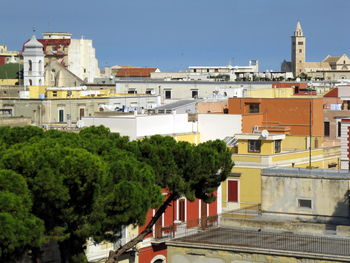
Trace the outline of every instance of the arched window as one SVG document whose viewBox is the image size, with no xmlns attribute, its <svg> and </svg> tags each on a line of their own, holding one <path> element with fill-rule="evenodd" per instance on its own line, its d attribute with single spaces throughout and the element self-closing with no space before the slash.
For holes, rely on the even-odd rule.
<svg viewBox="0 0 350 263">
<path fill-rule="evenodd" d="M 43 73 L 42 72 L 42 62 L 43 61 L 39 60 L 39 74 Z"/>
<path fill-rule="evenodd" d="M 51 73 L 51 81 L 55 81 L 55 69 L 52 69 L 50 75 Z"/>
<path fill-rule="evenodd" d="M 151 263 L 166 263 L 166 259 L 165 256 L 161 255 L 158 255 L 154 257 L 150 262 Z"/>
<path fill-rule="evenodd" d="M 32 81 L 33 80 L 29 79 L 29 85 L 32 86 Z"/>
<path fill-rule="evenodd" d="M 32 61 L 30 60 L 28 61 L 29 65 L 29 71 L 32 71 Z"/>
</svg>

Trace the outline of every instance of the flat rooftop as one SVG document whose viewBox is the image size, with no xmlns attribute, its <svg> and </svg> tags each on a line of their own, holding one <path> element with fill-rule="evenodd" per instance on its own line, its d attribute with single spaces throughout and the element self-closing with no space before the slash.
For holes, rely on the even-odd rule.
<svg viewBox="0 0 350 263">
<path fill-rule="evenodd" d="M 312 178 L 319 179 L 327 179 L 350 180 L 350 172 L 347 170 L 320 169 L 311 169 L 291 167 L 270 167 L 272 168 L 268 168 L 262 169 L 262 173 L 261 171 L 262 176 L 268 176 L 291 177 Z"/>
<path fill-rule="evenodd" d="M 217 228 L 201 232 L 195 234 L 172 240 L 166 243 L 170 246 L 193 247 L 197 248 L 208 249 L 243 251 L 254 253 L 268 253 L 293 256 L 300 255 L 319 257 L 323 257 L 338 258 L 350 263 L 350 238 L 340 237 L 335 237 L 323 235 L 307 235 L 290 232 L 285 232 L 268 230 L 241 228 L 222 228 Z"/>
</svg>

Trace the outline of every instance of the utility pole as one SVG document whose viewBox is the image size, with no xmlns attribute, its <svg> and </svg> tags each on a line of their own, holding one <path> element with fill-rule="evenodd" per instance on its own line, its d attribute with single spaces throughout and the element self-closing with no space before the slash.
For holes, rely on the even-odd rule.
<svg viewBox="0 0 350 263">
<path fill-rule="evenodd" d="M 309 109 L 310 116 L 309 123 L 309 169 L 312 169 L 311 163 L 312 159 L 312 98 L 310 98 Z"/>
</svg>

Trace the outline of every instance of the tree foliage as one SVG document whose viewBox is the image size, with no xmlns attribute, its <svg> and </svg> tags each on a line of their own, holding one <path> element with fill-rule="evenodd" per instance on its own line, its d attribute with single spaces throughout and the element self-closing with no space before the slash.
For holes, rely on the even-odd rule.
<svg viewBox="0 0 350 263">
<path fill-rule="evenodd" d="M 185 142 L 177 142 L 171 137 L 154 136 L 140 141 L 129 142 L 128 138 L 112 133 L 106 128 L 100 126 L 83 129 L 78 133 L 70 133 L 52 130 L 45 132 L 39 128 L 31 127 L 18 128 L 0 127 L 0 169 L 12 170 L 11 174 L 21 177 L 26 183 L 28 192 L 32 196 L 32 200 L 25 198 L 15 202 L 30 200 L 30 204 L 23 213 L 29 218 L 36 218 L 37 227 L 32 226 L 32 231 L 28 236 L 32 248 L 38 247 L 42 241 L 56 241 L 60 248 L 62 262 L 86 262 L 84 251 L 86 240 L 91 237 L 96 241 L 108 240 L 114 241 L 122 226 L 131 224 L 136 225 L 144 224 L 147 211 L 151 208 L 160 207 L 166 208 L 160 189 L 166 189 L 171 195 L 171 201 L 185 195 L 190 201 L 199 198 L 207 202 L 215 200 L 213 193 L 229 173 L 232 167 L 231 155 L 222 141 L 214 141 L 196 145 Z M 40 236 L 40 221 L 44 224 L 44 240 Z M 18 246 L 24 251 L 29 247 L 24 243 Z M 18 222 L 25 228 L 26 222 Z M 8 250 L 9 255 L 16 250 Z M 143 239 L 141 235 L 135 242 Z M 146 232 L 152 231 L 150 226 Z M 162 215 L 160 210 L 157 216 Z M 36 242 L 32 241 L 36 237 Z"/>
<path fill-rule="evenodd" d="M 28 247 L 42 244 L 44 229 L 44 225 L 42 221 L 31 213 L 32 203 L 29 191 L 24 178 L 20 175 L 12 171 L 6 170 L 0 170 L 0 262 L 10 262 L 15 260 L 21 256 Z"/>
</svg>

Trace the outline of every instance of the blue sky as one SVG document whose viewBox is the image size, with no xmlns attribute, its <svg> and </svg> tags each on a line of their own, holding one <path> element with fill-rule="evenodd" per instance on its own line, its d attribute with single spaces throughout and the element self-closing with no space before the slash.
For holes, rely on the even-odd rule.
<svg viewBox="0 0 350 263">
<path fill-rule="evenodd" d="M 271 69 L 278 70 L 283 59 L 290 60 L 290 38 L 295 28 L 296 22 L 300 20 L 307 39 L 307 61 L 319 61 L 329 54 L 333 55 L 350 54 L 350 41 L 348 13 L 350 9 L 350 0 L 215 0 L 97 0 L 93 1 L 71 0 L 33 0 L 19 1 L 1 0 L 0 17 L 1 24 L 0 43 L 6 44 L 10 50 L 20 50 L 24 42 L 31 37 L 33 25 L 37 31 L 37 37 L 41 38 L 41 33 L 50 31 L 61 32 L 71 32 L 74 38 L 84 37 L 93 40 L 100 67 L 107 65 L 124 64 L 139 66 L 158 67 L 163 71 L 174 71 L 183 70 L 192 65 L 227 65 L 230 60 L 236 65 L 246 65 L 250 59 L 259 59 L 261 70 Z"/>
</svg>

